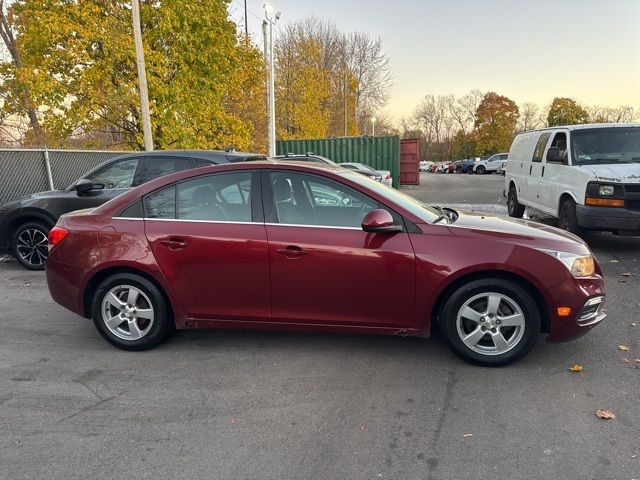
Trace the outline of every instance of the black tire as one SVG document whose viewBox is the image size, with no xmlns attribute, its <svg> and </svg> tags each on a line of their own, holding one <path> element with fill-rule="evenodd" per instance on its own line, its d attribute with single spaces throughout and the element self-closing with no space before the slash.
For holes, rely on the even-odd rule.
<svg viewBox="0 0 640 480">
<path fill-rule="evenodd" d="M 510 217 L 517 218 L 522 218 L 525 211 L 525 206 L 519 203 L 517 197 L 517 192 L 515 186 L 511 185 L 509 189 L 507 200 L 508 214 Z"/>
<path fill-rule="evenodd" d="M 576 213 L 576 205 L 573 199 L 568 198 L 564 200 L 560 208 L 559 217 L 559 227 L 562 229 L 570 232 L 581 237 L 585 237 L 586 230 L 578 224 Z"/>
<path fill-rule="evenodd" d="M 476 173 L 480 175 L 484 175 L 482 174 L 486 173 L 486 168 L 482 165 L 480 165 L 476 167 L 475 173 Z"/>
<path fill-rule="evenodd" d="M 11 238 L 11 249 L 18 262 L 24 267 L 30 270 L 44 270 L 45 266 L 45 262 L 48 255 L 48 249 L 47 238 L 50 227 L 43 222 L 31 221 L 20 225 L 15 229 Z"/>
<path fill-rule="evenodd" d="M 93 296 L 91 307 L 92 318 L 97 329 L 104 339 L 113 345 L 123 350 L 138 351 L 149 349 L 159 345 L 174 332 L 175 326 L 172 313 L 161 291 L 152 282 L 141 276 L 130 273 L 121 273 L 110 276 L 99 284 Z M 153 315 L 153 321 L 141 337 L 136 339 L 128 339 L 119 337 L 108 327 L 103 317 L 102 306 L 106 296 L 113 289 L 119 287 L 133 287 L 143 294 L 138 296 L 137 305 L 141 308 L 147 308 L 148 303 L 152 309 Z M 142 322 L 146 319 L 135 319 L 136 324 L 146 330 Z M 128 324 L 127 320 L 122 319 L 121 325 Z"/>
<path fill-rule="evenodd" d="M 457 167 L 455 171 L 456 174 L 461 174 L 462 172 L 462 167 Z"/>
<path fill-rule="evenodd" d="M 535 344 L 541 329 L 541 318 L 538 306 L 532 296 L 517 283 L 499 278 L 485 278 L 472 281 L 460 287 L 451 294 L 444 305 L 439 320 L 440 328 L 448 344 L 457 355 L 468 362 L 477 365 L 493 367 L 503 366 L 516 362 L 525 356 Z M 474 350 L 464 343 L 461 336 L 467 334 L 464 329 L 464 322 L 470 323 L 469 319 L 461 318 L 460 334 L 458 324 L 458 315 L 463 306 L 476 297 L 481 297 L 477 302 L 481 302 L 484 294 L 494 296 L 498 295 L 509 300 L 519 308 L 523 317 L 523 327 L 497 327 L 492 330 L 504 339 L 509 337 L 507 341 L 513 341 L 513 345 L 509 346 L 503 353 L 479 352 Z M 492 339 L 493 335 L 489 330 L 485 331 L 478 330 L 478 334 L 482 336 L 474 348 L 481 349 L 498 348 Z M 509 311 L 510 303 L 503 299 L 498 305 L 500 309 Z M 471 331 L 482 328 L 480 322 L 471 322 Z M 498 318 L 505 317 L 494 317 L 493 322 Z"/>
</svg>

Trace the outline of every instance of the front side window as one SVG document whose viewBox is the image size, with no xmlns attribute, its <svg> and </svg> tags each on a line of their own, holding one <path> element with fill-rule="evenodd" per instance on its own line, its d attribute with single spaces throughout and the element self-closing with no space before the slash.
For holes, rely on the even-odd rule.
<svg viewBox="0 0 640 480">
<path fill-rule="evenodd" d="M 192 166 L 190 160 L 184 157 L 173 157 L 151 156 L 142 158 L 142 167 L 134 182 L 134 186 L 139 185 L 168 174 L 190 169 Z"/>
<path fill-rule="evenodd" d="M 533 162 L 541 162 L 543 157 L 546 146 L 551 134 L 550 132 L 542 133 L 537 142 L 532 159 Z"/>
<path fill-rule="evenodd" d="M 252 180 L 252 172 L 234 172 L 209 175 L 181 182 L 178 186 L 178 218 L 186 220 L 246 222 L 252 222 L 251 196 Z"/>
<path fill-rule="evenodd" d="M 360 228 L 363 217 L 370 211 L 379 207 L 377 202 L 342 184 L 316 175 L 302 174 L 291 172 L 271 172 L 271 178 L 275 207 L 279 222 L 284 224 L 345 227 Z"/>
<path fill-rule="evenodd" d="M 130 158 L 132 159 L 123 160 L 116 162 L 93 174 L 89 179 L 95 184 L 102 184 L 107 189 L 130 188 L 132 187 L 139 160 L 136 158 Z"/>
</svg>

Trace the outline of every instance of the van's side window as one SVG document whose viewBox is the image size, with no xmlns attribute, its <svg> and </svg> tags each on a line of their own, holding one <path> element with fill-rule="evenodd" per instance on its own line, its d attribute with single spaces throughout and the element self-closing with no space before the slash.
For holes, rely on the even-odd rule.
<svg viewBox="0 0 640 480">
<path fill-rule="evenodd" d="M 552 147 L 558 148 L 559 152 L 560 159 L 567 159 L 567 138 L 565 132 L 559 132 L 555 134 L 551 146 Z"/>
<path fill-rule="evenodd" d="M 541 135 L 537 142 L 534 152 L 532 160 L 534 162 L 541 162 L 543 157 L 546 145 L 551 135 L 551 132 L 546 132 L 541 134 Z"/>
</svg>

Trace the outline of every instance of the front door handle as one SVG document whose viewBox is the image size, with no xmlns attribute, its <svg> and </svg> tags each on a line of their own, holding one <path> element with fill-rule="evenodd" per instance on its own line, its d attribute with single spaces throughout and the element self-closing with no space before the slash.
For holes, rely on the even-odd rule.
<svg viewBox="0 0 640 480">
<path fill-rule="evenodd" d="M 285 248 L 275 250 L 277 254 L 283 255 L 288 258 L 299 258 L 303 256 L 307 255 L 307 252 L 302 249 L 301 247 L 293 245 L 289 245 Z"/>
<path fill-rule="evenodd" d="M 544 165 L 542 168 L 542 172 L 541 176 L 544 177 L 545 167 Z"/>
<path fill-rule="evenodd" d="M 188 243 L 182 239 L 178 238 L 170 238 L 161 240 L 160 239 L 160 243 L 164 246 L 168 247 L 171 250 L 180 250 L 186 248 L 188 245 Z"/>
</svg>

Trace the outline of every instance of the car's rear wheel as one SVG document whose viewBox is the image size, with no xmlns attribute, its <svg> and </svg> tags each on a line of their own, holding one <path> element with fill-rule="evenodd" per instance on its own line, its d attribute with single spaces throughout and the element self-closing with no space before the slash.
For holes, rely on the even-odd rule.
<svg viewBox="0 0 640 480">
<path fill-rule="evenodd" d="M 470 363 L 486 366 L 501 366 L 513 363 L 525 356 L 536 342 L 540 329 L 540 314 L 537 304 L 530 294 L 517 283 L 499 278 L 487 278 L 472 281 L 458 288 L 447 300 L 442 311 L 440 322 L 446 339 L 454 352 Z"/>
<path fill-rule="evenodd" d="M 121 273 L 107 278 L 97 288 L 93 297 L 91 313 L 94 323 L 99 332 L 108 342 L 117 347 L 126 350 L 145 350 L 156 346 L 162 342 L 174 331 L 175 327 L 171 313 L 161 292 L 152 282 L 138 275 L 127 273 Z"/>
<path fill-rule="evenodd" d="M 45 266 L 45 262 L 48 255 L 48 246 L 47 237 L 50 230 L 48 226 L 41 222 L 32 221 L 19 225 L 14 231 L 12 238 L 12 250 L 16 258 L 21 265 L 30 270 L 43 270 Z"/>
<path fill-rule="evenodd" d="M 581 237 L 585 236 L 586 230 L 578 224 L 576 212 L 576 203 L 571 199 L 569 198 L 564 200 L 560 208 L 559 219 L 559 227 L 562 229 L 570 232 Z"/>
<path fill-rule="evenodd" d="M 486 172 L 486 168 L 484 166 L 480 165 L 476 167 L 476 173 L 480 175 L 484 174 Z"/>
<path fill-rule="evenodd" d="M 509 189 L 507 201 L 508 213 L 510 217 L 518 218 L 522 218 L 524 214 L 525 210 L 525 206 L 518 202 L 517 193 L 515 186 L 511 185 Z"/>
</svg>

